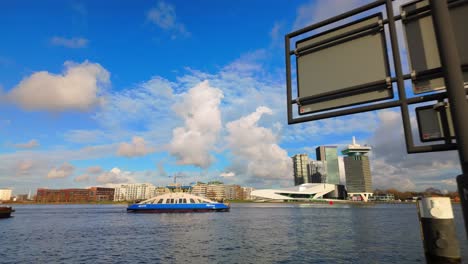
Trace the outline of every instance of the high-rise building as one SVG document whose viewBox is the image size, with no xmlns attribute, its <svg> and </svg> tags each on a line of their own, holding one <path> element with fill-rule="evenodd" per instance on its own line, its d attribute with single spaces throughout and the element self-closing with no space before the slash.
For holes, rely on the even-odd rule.
<svg viewBox="0 0 468 264">
<path fill-rule="evenodd" d="M 349 196 L 357 195 L 361 196 L 362 200 L 367 201 L 368 197 L 373 193 L 369 157 L 365 155 L 371 151 L 371 147 L 367 146 L 366 145 L 362 146 L 356 143 L 354 136 L 352 144 L 347 146 L 342 152 L 343 155 L 347 155 L 344 158 L 345 171 L 347 191 Z"/>
<path fill-rule="evenodd" d="M 326 163 L 326 176 L 327 174 L 326 180 L 327 181 L 323 183 L 334 184 L 340 184 L 339 167 L 338 160 L 337 147 L 335 146 L 320 146 L 316 148 L 316 156 L 318 161 L 325 161 Z"/>
<path fill-rule="evenodd" d="M 12 190 L 10 189 L 0 189 L 0 201 L 7 201 L 11 200 L 12 192 Z"/>
<path fill-rule="evenodd" d="M 311 183 L 327 183 L 327 161 L 319 161 L 311 160 L 310 163 L 310 175 Z"/>
<path fill-rule="evenodd" d="M 306 183 L 310 183 L 310 177 L 309 179 L 310 172 L 309 163 L 309 159 L 307 154 L 297 154 L 292 157 L 293 162 L 294 176 L 294 184 L 297 186 Z"/>
</svg>

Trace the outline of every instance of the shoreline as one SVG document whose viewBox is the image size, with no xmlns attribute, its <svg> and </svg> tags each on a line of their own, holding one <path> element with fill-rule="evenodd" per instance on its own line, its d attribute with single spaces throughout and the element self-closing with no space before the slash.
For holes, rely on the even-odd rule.
<svg viewBox="0 0 468 264">
<path fill-rule="evenodd" d="M 279 201 L 263 202 L 257 202 L 248 200 L 242 201 L 236 200 L 238 201 L 224 201 L 231 204 L 243 204 L 248 203 L 257 204 L 331 204 L 348 204 L 363 205 L 386 204 L 416 204 L 416 202 L 414 201 L 405 202 L 401 201 L 370 201 L 366 202 L 346 200 L 328 200 L 306 201 L 289 201 L 283 202 Z M 99 202 L 46 202 L 48 203 L 30 201 L 24 202 L 16 202 L 10 201 L 8 202 L 3 202 L 0 206 L 3 205 L 7 206 L 8 205 L 12 206 L 15 205 L 85 205 L 83 204 L 92 205 L 128 205 L 134 202 L 115 202 L 111 201 Z M 460 204 L 460 201 L 451 201 L 452 204 Z"/>
</svg>

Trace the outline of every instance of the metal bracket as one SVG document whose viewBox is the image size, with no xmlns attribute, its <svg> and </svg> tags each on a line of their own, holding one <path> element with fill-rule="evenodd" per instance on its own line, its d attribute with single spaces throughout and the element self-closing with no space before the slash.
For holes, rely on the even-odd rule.
<svg viewBox="0 0 468 264">
<path fill-rule="evenodd" d="M 299 106 L 297 107 L 301 107 L 302 106 L 300 102 L 300 98 L 298 98 L 300 97 L 296 98 L 296 104 Z"/>
<path fill-rule="evenodd" d="M 403 10 L 402 9 L 400 14 L 402 22 L 404 22 L 406 20 L 407 16 L 407 15 L 406 11 Z"/>
<path fill-rule="evenodd" d="M 378 22 L 378 24 L 381 32 L 382 31 L 384 30 L 384 23 L 382 19 L 379 19 Z"/>
<path fill-rule="evenodd" d="M 300 55 L 298 51 L 298 49 L 294 49 L 294 51 L 293 51 L 296 56 L 297 57 L 301 56 Z"/>
<path fill-rule="evenodd" d="M 386 77 L 385 82 L 386 80 L 387 88 L 390 89 L 392 88 L 392 84 L 391 77 Z"/>
<path fill-rule="evenodd" d="M 433 105 L 433 109 L 437 111 L 441 111 L 444 108 L 448 108 L 448 104 L 449 106 L 448 102 L 439 102 Z"/>
<path fill-rule="evenodd" d="M 410 72 L 412 73 L 410 74 L 411 76 L 412 81 L 415 81 L 417 76 L 416 70 L 415 72 L 414 70 Z"/>
</svg>

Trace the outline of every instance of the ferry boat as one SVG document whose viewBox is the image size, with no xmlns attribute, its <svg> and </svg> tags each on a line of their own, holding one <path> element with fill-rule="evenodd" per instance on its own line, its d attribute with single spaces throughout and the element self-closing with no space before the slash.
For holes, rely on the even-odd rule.
<svg viewBox="0 0 468 264">
<path fill-rule="evenodd" d="M 8 218 L 12 215 L 10 214 L 15 211 L 12 207 L 8 206 L 0 206 L 0 218 Z"/>
<path fill-rule="evenodd" d="M 216 202 L 205 198 L 182 192 L 176 192 L 174 193 L 169 193 L 157 196 L 128 206 L 127 212 L 138 213 L 174 213 L 197 212 L 226 212 L 230 210 L 230 205 L 228 204 Z"/>
</svg>

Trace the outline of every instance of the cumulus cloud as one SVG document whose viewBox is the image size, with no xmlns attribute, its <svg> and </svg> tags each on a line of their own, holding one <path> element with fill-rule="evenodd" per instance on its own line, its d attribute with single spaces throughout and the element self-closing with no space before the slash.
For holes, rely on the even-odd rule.
<svg viewBox="0 0 468 264">
<path fill-rule="evenodd" d="M 22 160 L 17 163 L 15 168 L 16 174 L 17 175 L 24 175 L 29 174 L 29 173 L 33 167 L 34 164 L 33 163 L 31 160 Z"/>
<path fill-rule="evenodd" d="M 220 177 L 234 177 L 236 174 L 233 172 L 224 172 L 220 174 Z"/>
<path fill-rule="evenodd" d="M 117 153 L 119 156 L 132 157 L 144 156 L 155 151 L 154 147 L 147 146 L 147 142 L 145 142 L 144 138 L 135 136 L 137 137 L 132 137 L 132 142 L 130 143 L 122 142 L 119 146 Z"/>
<path fill-rule="evenodd" d="M 207 168 L 214 161 L 214 157 L 210 153 L 218 139 L 218 135 L 222 127 L 221 120 L 221 115 L 219 107 L 223 95 L 222 91 L 217 88 L 211 87 L 208 81 L 203 81 L 183 95 L 183 101 L 174 106 L 174 110 L 178 115 L 184 119 L 185 127 L 178 127 L 173 130 L 173 136 L 169 146 L 169 152 L 177 158 L 178 164 L 193 165 L 203 168 Z"/>
<path fill-rule="evenodd" d="M 103 102 L 102 96 L 105 86 L 110 83 L 110 73 L 99 64 L 86 61 L 80 64 L 68 61 L 64 63 L 65 69 L 63 74 L 56 75 L 45 71 L 37 72 L 24 79 L 6 95 L 7 100 L 17 104 L 21 107 L 28 110 L 42 110 L 53 111 L 76 110 L 84 111 Z"/>
<path fill-rule="evenodd" d="M 74 180 L 76 182 L 85 182 L 89 181 L 90 177 L 89 175 L 85 174 L 77 176 Z"/>
<path fill-rule="evenodd" d="M 20 143 L 13 145 L 17 148 L 27 149 L 34 148 L 39 146 L 39 142 L 37 140 L 33 139 L 28 142 L 24 143 Z"/>
<path fill-rule="evenodd" d="M 98 174 L 102 172 L 103 171 L 101 167 L 99 166 L 90 166 L 92 167 L 88 167 L 86 170 L 87 173 L 92 174 Z"/>
<path fill-rule="evenodd" d="M 400 112 L 386 110 L 378 112 L 379 121 L 380 125 L 375 131 L 374 135 L 368 141 L 372 147 L 371 158 L 371 167 L 375 188 L 397 188 L 403 190 L 423 190 L 430 187 L 437 186 L 443 189 L 454 189 L 449 180 L 454 179 L 460 172 L 460 165 L 455 151 L 412 154 L 407 154 Z"/>
<path fill-rule="evenodd" d="M 283 179 L 292 179 L 292 162 L 286 151 L 279 146 L 277 137 L 270 129 L 257 125 L 263 114 L 272 114 L 272 109 L 261 106 L 254 112 L 235 121 L 230 122 L 226 125 L 228 134 L 226 139 L 230 150 L 237 160 L 244 160 L 247 169 L 246 174 L 254 177 Z"/>
<path fill-rule="evenodd" d="M 96 181 L 101 184 L 117 184 L 130 183 L 134 181 L 132 177 L 130 172 L 121 171 L 119 168 L 113 168 L 111 171 L 103 173 L 96 178 Z"/>
<path fill-rule="evenodd" d="M 49 172 L 47 176 L 47 178 L 52 179 L 61 178 L 65 178 L 72 174 L 74 171 L 74 166 L 66 162 L 59 167 L 55 167 L 51 170 Z"/>
<path fill-rule="evenodd" d="M 190 33 L 186 29 L 185 25 L 176 20 L 177 18 L 174 6 L 166 3 L 160 0 L 157 5 L 157 6 L 149 10 L 147 14 L 147 20 L 151 22 L 156 25 L 162 29 L 173 33 L 172 38 L 176 38 L 177 35 L 180 35 L 184 37 L 190 36 Z"/>
<path fill-rule="evenodd" d="M 85 38 L 78 37 L 68 38 L 55 36 L 51 38 L 50 42 L 52 45 L 61 46 L 69 48 L 83 48 L 87 47 L 89 41 Z"/>
</svg>

